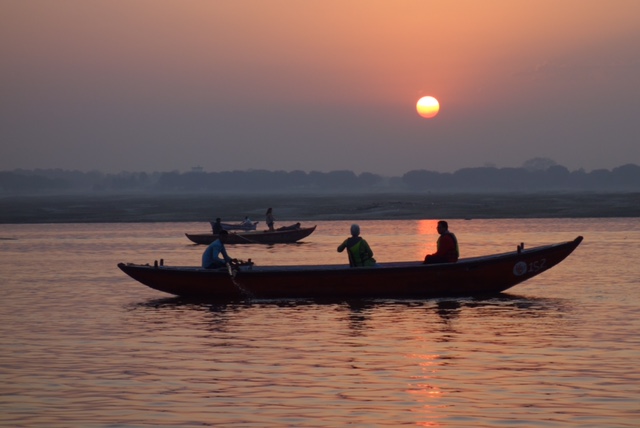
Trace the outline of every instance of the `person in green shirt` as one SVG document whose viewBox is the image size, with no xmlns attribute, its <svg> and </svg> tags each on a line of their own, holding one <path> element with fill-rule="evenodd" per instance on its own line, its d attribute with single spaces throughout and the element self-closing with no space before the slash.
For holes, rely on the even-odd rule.
<svg viewBox="0 0 640 428">
<path fill-rule="evenodd" d="M 360 228 L 358 224 L 351 224 L 351 237 L 347 238 L 337 249 L 338 252 L 343 252 L 346 248 L 348 254 L 350 266 L 353 267 L 361 267 L 376 266 L 376 261 L 373 257 L 373 252 L 368 244 L 360 235 Z"/>
</svg>

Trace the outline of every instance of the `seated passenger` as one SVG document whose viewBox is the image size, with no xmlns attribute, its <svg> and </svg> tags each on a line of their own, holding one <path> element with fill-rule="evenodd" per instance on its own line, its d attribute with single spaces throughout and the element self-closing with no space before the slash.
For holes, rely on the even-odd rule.
<svg viewBox="0 0 640 428">
<path fill-rule="evenodd" d="M 223 229 L 221 222 L 221 218 L 218 217 L 212 225 L 212 231 L 214 235 L 218 235 Z"/>
<path fill-rule="evenodd" d="M 338 252 L 343 252 L 346 248 L 348 251 L 349 262 L 351 267 L 357 267 L 376 266 L 376 261 L 373 257 L 373 253 L 366 240 L 359 236 L 360 232 L 359 225 L 353 224 L 351 227 L 351 237 L 347 238 L 337 249 Z"/>
<path fill-rule="evenodd" d="M 227 253 L 224 244 L 227 240 L 228 232 L 225 230 L 220 230 L 219 237 L 206 248 L 202 256 L 202 267 L 206 269 L 213 269 L 225 267 L 229 263 L 233 261 Z M 223 258 L 219 258 L 221 254 Z"/>
<path fill-rule="evenodd" d="M 284 226 L 277 229 L 277 231 L 281 231 L 294 230 L 300 229 L 301 225 L 299 222 L 295 224 L 288 226 Z"/>
<path fill-rule="evenodd" d="M 426 255 L 423 264 L 450 263 L 457 262 L 459 255 L 459 250 L 456 236 L 448 230 L 448 223 L 445 221 L 439 221 L 437 225 L 437 230 L 440 235 L 437 242 L 437 251 L 432 254 Z"/>
</svg>

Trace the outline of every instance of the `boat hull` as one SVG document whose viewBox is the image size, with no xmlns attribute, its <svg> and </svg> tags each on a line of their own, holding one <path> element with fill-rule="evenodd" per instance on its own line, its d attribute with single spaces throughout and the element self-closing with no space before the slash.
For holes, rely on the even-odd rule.
<svg viewBox="0 0 640 428">
<path fill-rule="evenodd" d="M 572 241 L 489 256 L 461 259 L 456 263 L 425 265 L 420 262 L 381 263 L 375 267 L 351 268 L 343 265 L 242 267 L 232 276 L 227 269 L 209 270 L 196 267 L 181 267 L 155 266 L 119 263 L 118 267 L 135 280 L 159 291 L 183 297 L 211 299 L 294 298 L 406 298 L 452 296 L 474 296 L 500 293 L 553 267 L 566 258 L 583 241 L 581 236 Z"/>
<path fill-rule="evenodd" d="M 305 238 L 315 231 L 316 226 L 290 230 L 246 232 L 235 232 L 227 234 L 226 244 L 270 244 L 293 243 Z M 219 237 L 211 233 L 205 234 L 188 234 L 187 232 L 186 237 L 194 243 L 204 245 L 209 245 Z"/>
</svg>

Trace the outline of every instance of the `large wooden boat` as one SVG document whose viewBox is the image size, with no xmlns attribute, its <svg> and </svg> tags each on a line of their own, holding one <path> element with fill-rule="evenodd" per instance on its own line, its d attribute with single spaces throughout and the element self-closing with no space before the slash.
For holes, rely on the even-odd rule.
<svg viewBox="0 0 640 428">
<path fill-rule="evenodd" d="M 233 232 L 228 234 L 226 244 L 271 244 L 294 243 L 307 237 L 316 230 L 315 224 L 313 227 L 298 228 L 270 231 L 238 232 Z M 208 245 L 219 237 L 211 233 L 203 234 L 193 234 L 185 233 L 186 237 L 193 242 L 197 244 Z"/>
<path fill-rule="evenodd" d="M 417 261 L 382 263 L 374 267 L 351 268 L 345 265 L 265 266 L 251 265 L 225 269 L 209 270 L 198 267 L 175 267 L 158 265 L 118 264 L 119 268 L 135 280 L 154 289 L 178 296 L 209 299 L 298 298 L 413 298 L 443 296 L 473 296 L 499 293 L 540 274 L 555 266 L 571 254 L 584 238 L 580 236 L 571 241 L 525 249 L 519 246 L 513 252 L 461 259 L 456 263 L 425 265 Z"/>
</svg>

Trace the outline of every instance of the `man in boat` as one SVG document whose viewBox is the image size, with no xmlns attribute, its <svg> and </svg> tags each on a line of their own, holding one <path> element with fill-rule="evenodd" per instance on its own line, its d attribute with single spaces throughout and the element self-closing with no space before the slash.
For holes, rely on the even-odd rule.
<svg viewBox="0 0 640 428">
<path fill-rule="evenodd" d="M 252 222 L 248 216 L 245 216 L 243 221 L 241 223 L 242 226 L 251 226 L 252 224 Z"/>
<path fill-rule="evenodd" d="M 338 252 L 343 252 L 346 248 L 349 259 L 350 267 L 355 267 L 376 266 L 376 261 L 373 257 L 373 253 L 367 242 L 360 235 L 360 229 L 358 224 L 351 224 L 351 237 L 347 238 L 337 249 Z"/>
<path fill-rule="evenodd" d="M 217 239 L 207 247 L 202 256 L 202 267 L 206 269 L 215 269 L 224 267 L 228 264 L 235 262 L 227 253 L 224 244 L 227 240 L 228 232 L 225 230 L 220 230 L 218 239 Z M 222 258 L 219 256 L 222 255 Z"/>
<path fill-rule="evenodd" d="M 280 227 L 276 230 L 278 231 L 284 231 L 293 230 L 297 230 L 301 228 L 301 223 L 297 222 L 299 223 L 292 224 L 294 225 Z"/>
<path fill-rule="evenodd" d="M 452 263 L 457 262 L 459 255 L 458 241 L 455 235 L 448 230 L 448 223 L 442 220 L 437 223 L 437 230 L 440 236 L 437 241 L 437 252 L 425 256 L 424 264 L 447 263 Z"/>
<path fill-rule="evenodd" d="M 275 221 L 273 214 L 272 209 L 273 208 L 269 207 L 265 215 L 265 220 L 269 231 L 274 231 L 274 219 Z"/>
<path fill-rule="evenodd" d="M 212 231 L 214 235 L 219 235 L 223 228 L 221 224 L 221 218 L 218 217 L 212 225 Z"/>
</svg>

